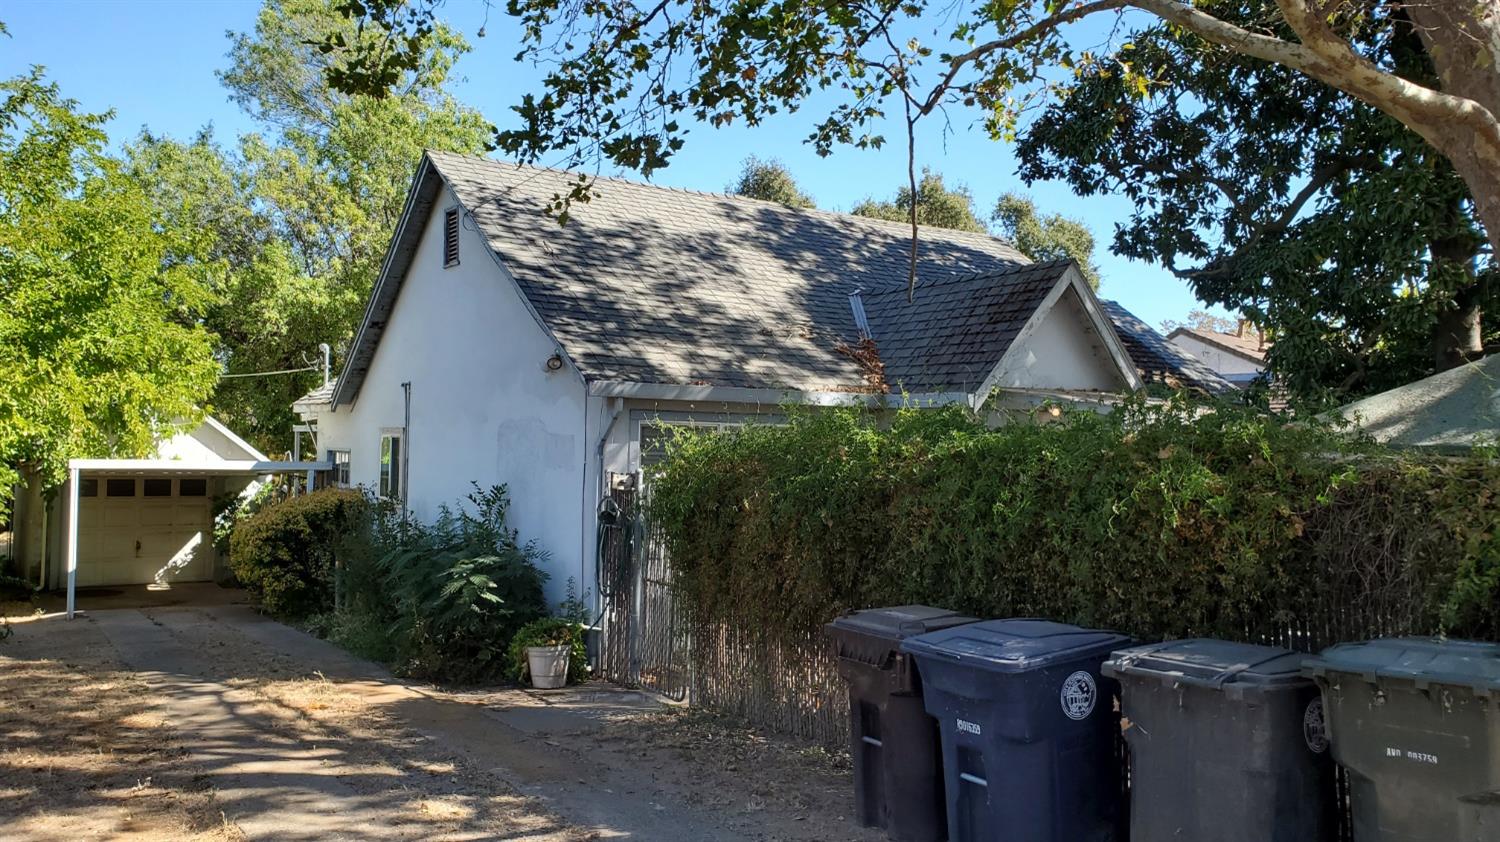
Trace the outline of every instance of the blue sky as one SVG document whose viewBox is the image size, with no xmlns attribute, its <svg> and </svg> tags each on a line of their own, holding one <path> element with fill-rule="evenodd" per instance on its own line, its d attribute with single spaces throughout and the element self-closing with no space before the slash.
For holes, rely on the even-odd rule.
<svg viewBox="0 0 1500 842">
<path fill-rule="evenodd" d="M 0 11 L 12 37 L 0 39 L 0 76 L 11 77 L 40 63 L 65 92 L 91 111 L 115 110 L 110 136 L 121 142 L 147 127 L 157 133 L 185 139 L 210 122 L 222 142 L 257 128 L 227 97 L 214 74 L 226 65 L 227 32 L 251 29 L 260 3 L 237 0 L 172 0 L 64 2 L 57 0 L 9 0 Z M 1012 150 L 963 122 L 971 115 L 956 112 L 946 137 L 935 120 L 918 139 L 918 161 L 971 190 L 981 211 L 987 212 L 1008 189 L 1030 193 L 1043 211 L 1060 212 L 1083 220 L 1095 234 L 1105 297 L 1116 298 L 1153 326 L 1165 319 L 1180 319 L 1199 305 L 1185 285 L 1161 268 L 1111 255 L 1106 248 L 1116 224 L 1129 217 L 1130 202 L 1110 196 L 1079 198 L 1061 183 L 1040 183 L 1028 188 L 1018 180 Z M 892 141 L 882 150 L 841 149 L 822 159 L 803 143 L 815 114 L 781 114 L 756 128 L 697 129 L 669 168 L 654 175 L 654 182 L 715 192 L 726 188 L 748 155 L 780 158 L 822 208 L 845 210 L 869 195 L 887 199 L 905 180 L 905 150 L 894 125 L 887 135 Z M 475 49 L 458 64 L 454 89 L 458 97 L 501 125 L 509 118 L 509 106 L 536 84 L 537 72 L 512 60 L 518 48 L 514 27 L 497 4 L 486 25 L 487 37 L 475 39 L 485 13 L 478 0 L 450 0 L 439 12 L 470 39 Z"/>
</svg>

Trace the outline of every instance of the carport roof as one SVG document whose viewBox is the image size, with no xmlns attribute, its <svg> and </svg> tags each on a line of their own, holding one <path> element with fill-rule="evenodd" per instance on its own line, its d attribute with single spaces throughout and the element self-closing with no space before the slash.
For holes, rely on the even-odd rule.
<svg viewBox="0 0 1500 842">
<path fill-rule="evenodd" d="M 323 462 L 253 460 L 195 461 L 154 459 L 77 459 L 70 462 L 69 467 L 82 473 L 97 476 L 106 475 L 127 476 L 154 474 L 216 475 L 253 475 L 324 470 L 332 467 L 331 463 Z"/>
</svg>

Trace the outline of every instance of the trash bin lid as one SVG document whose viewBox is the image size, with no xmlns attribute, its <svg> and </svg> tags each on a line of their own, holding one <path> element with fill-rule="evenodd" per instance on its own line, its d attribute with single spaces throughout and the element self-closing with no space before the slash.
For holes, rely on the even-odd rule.
<svg viewBox="0 0 1500 842">
<path fill-rule="evenodd" d="M 906 638 L 946 628 L 977 622 L 977 618 L 966 616 L 948 609 L 922 605 L 909 605 L 848 612 L 825 626 L 826 634 L 832 639 L 836 656 L 876 665 L 882 663 L 898 650 L 899 643 Z"/>
<path fill-rule="evenodd" d="M 1372 681 L 1379 679 L 1400 679 L 1414 681 L 1419 685 L 1442 684 L 1471 688 L 1482 693 L 1500 692 L 1500 644 L 1424 637 L 1401 637 L 1335 645 L 1307 661 L 1304 668 L 1308 675 L 1321 676 L 1331 673 L 1355 674 Z"/>
<path fill-rule="evenodd" d="M 1281 648 L 1201 638 L 1171 641 L 1116 651 L 1102 668 L 1105 675 L 1155 678 L 1167 683 L 1192 685 L 1220 689 L 1230 684 L 1245 688 L 1272 689 L 1307 686 L 1308 680 L 1302 673 L 1302 666 L 1308 655 Z"/>
<path fill-rule="evenodd" d="M 1086 629 L 1071 625 L 1036 619 L 1009 619 L 987 621 L 934 632 L 911 638 L 902 643 L 902 650 L 921 656 L 939 657 L 993 672 L 1014 673 L 1026 672 L 1082 657 L 1110 651 L 1130 642 L 1127 636 L 1112 632 Z"/>
</svg>

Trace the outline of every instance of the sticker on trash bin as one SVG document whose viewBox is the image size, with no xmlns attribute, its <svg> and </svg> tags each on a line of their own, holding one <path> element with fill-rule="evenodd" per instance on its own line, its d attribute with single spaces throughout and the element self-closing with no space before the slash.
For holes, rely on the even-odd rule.
<svg viewBox="0 0 1500 842">
<path fill-rule="evenodd" d="M 1060 695 L 1063 712 L 1072 720 L 1081 720 L 1087 718 L 1094 709 L 1097 699 L 1097 686 L 1093 675 L 1086 671 L 1077 671 L 1068 676 L 1063 683 Z"/>
<path fill-rule="evenodd" d="M 979 724 L 960 719 L 956 719 L 956 724 L 959 731 L 968 733 L 977 736 L 982 735 L 982 730 Z"/>
<path fill-rule="evenodd" d="M 1305 710 L 1303 724 L 1304 739 L 1308 747 L 1312 752 L 1320 754 L 1325 752 L 1329 748 L 1330 742 L 1328 738 L 1325 720 L 1323 701 L 1321 697 L 1317 697 L 1310 702 Z"/>
</svg>

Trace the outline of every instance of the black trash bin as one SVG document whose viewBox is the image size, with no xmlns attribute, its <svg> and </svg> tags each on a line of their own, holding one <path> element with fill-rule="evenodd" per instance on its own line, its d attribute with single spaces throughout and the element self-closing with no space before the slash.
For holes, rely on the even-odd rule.
<svg viewBox="0 0 1500 842">
<path fill-rule="evenodd" d="M 1039 620 L 1017 619 L 982 622 L 910 638 L 901 647 L 915 657 L 923 679 L 925 705 L 940 724 L 950 839 L 954 842 L 1110 842 L 1124 838 L 1116 682 L 1100 675 L 1100 665 L 1110 652 L 1131 642 L 1124 635 Z"/>
<path fill-rule="evenodd" d="M 1394 638 L 1334 646 L 1304 664 L 1304 669 L 1321 687 L 1334 759 L 1348 771 L 1355 842 L 1495 842 L 1500 839 L 1500 644 L 1426 638 Z"/>
<path fill-rule="evenodd" d="M 924 711 L 921 683 L 909 657 L 898 650 L 902 639 L 915 635 L 977 621 L 945 609 L 915 605 L 851 612 L 827 625 L 826 633 L 832 642 L 840 674 L 849 684 L 851 752 L 854 761 L 856 817 L 863 826 L 884 828 L 892 839 L 902 842 L 938 842 L 946 838 L 940 751 L 936 722 Z"/>
<path fill-rule="evenodd" d="M 1336 819 L 1336 788 L 1318 687 L 1300 673 L 1306 656 L 1285 649 L 1205 639 L 1181 640 L 1117 651 L 1103 666 L 1103 674 L 1119 680 L 1126 739 L 1130 748 L 1130 839 L 1134 842 L 1213 840 L 1217 842 L 1322 842 L 1331 838 Z"/>
</svg>

